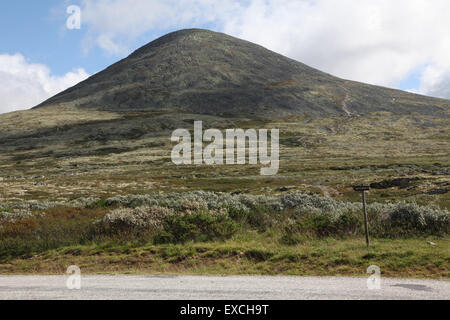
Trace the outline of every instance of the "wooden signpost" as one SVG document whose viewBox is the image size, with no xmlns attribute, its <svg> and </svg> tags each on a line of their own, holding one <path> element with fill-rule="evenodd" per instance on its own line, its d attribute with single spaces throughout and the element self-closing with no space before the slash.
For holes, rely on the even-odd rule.
<svg viewBox="0 0 450 320">
<path fill-rule="evenodd" d="M 371 187 L 367 186 L 354 186 L 353 189 L 358 192 L 362 192 L 363 207 L 364 215 L 364 223 L 365 229 L 366 243 L 368 248 L 370 245 L 369 235 L 368 226 L 368 219 L 366 207 L 366 202 L 365 191 L 369 191 Z"/>
</svg>

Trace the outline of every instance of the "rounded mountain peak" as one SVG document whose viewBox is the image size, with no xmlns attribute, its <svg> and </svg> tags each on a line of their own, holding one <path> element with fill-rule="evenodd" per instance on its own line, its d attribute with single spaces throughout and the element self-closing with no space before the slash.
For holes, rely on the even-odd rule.
<svg viewBox="0 0 450 320">
<path fill-rule="evenodd" d="M 183 29 L 165 35 L 145 45 L 131 54 L 130 58 L 136 57 L 138 55 L 147 53 L 160 47 L 169 46 L 169 45 L 196 49 L 200 49 L 205 47 L 223 44 L 232 45 L 238 47 L 245 44 L 260 47 L 252 43 L 221 33 L 205 29 Z M 259 48 L 261 49 L 267 50 L 261 47 Z"/>
<path fill-rule="evenodd" d="M 311 116 L 361 114 L 378 110 L 392 109 L 393 99 L 405 101 L 420 99 L 415 96 L 397 91 L 345 81 L 278 54 L 256 44 L 221 33 L 200 29 L 185 29 L 170 33 L 153 41 L 134 52 L 128 57 L 73 87 L 49 99 L 38 107 L 55 105 L 88 109 L 115 110 L 121 111 L 134 110 L 163 111 L 173 110 L 190 113 L 252 118 L 267 118 L 280 117 L 295 114 L 307 114 Z M 395 103 L 395 112 L 421 111 L 419 103 Z M 435 105 L 435 100 L 420 97 L 424 104 Z"/>
</svg>

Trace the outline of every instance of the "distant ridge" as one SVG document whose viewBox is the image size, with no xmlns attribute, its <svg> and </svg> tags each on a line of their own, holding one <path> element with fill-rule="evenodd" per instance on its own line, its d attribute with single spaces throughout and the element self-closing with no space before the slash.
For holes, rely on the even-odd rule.
<svg viewBox="0 0 450 320">
<path fill-rule="evenodd" d="M 42 103 L 35 108 L 55 106 L 116 111 L 139 110 L 157 111 L 172 110 L 200 114 L 253 118 L 267 118 L 280 117 L 296 114 L 306 114 L 314 117 L 340 115 L 361 115 L 377 111 L 387 111 L 398 114 L 416 112 L 422 114 L 448 114 L 450 101 L 418 95 L 406 92 L 339 79 L 330 75 L 266 49 L 258 45 L 223 34 L 201 29 L 187 29 L 168 34 L 138 49 L 129 56 L 77 85 L 62 92 Z"/>
</svg>

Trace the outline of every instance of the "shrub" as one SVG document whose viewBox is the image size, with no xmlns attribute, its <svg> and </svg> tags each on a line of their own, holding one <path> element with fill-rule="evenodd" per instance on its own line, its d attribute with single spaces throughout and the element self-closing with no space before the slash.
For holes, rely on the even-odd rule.
<svg viewBox="0 0 450 320">
<path fill-rule="evenodd" d="M 31 211 L 22 209 L 14 209 L 10 212 L 0 212 L 0 224 L 8 223 L 12 223 L 16 221 L 28 218 L 30 218 L 34 215 Z"/>
<path fill-rule="evenodd" d="M 148 231 L 160 229 L 165 218 L 173 214 L 173 211 L 167 208 L 156 206 L 149 207 L 139 207 L 134 209 L 126 208 L 122 208 L 114 210 L 106 215 L 100 222 L 100 224 L 112 232 L 119 232 L 133 230 L 146 230 Z"/>
<path fill-rule="evenodd" d="M 361 234 L 363 230 L 362 226 L 363 220 L 361 203 L 346 202 L 298 192 L 293 192 L 279 196 L 253 195 L 237 195 L 199 191 L 182 193 L 152 194 L 139 196 L 133 195 L 110 198 L 106 200 L 107 205 L 122 205 L 129 208 L 134 208 L 138 205 L 155 205 L 168 208 L 180 213 L 189 213 L 224 210 L 229 217 L 241 225 L 246 225 L 262 232 L 275 227 L 284 223 L 286 212 L 299 226 L 300 232 L 322 236 L 341 236 Z M 417 206 L 417 204 L 397 203 L 393 204 L 371 203 L 368 207 L 371 234 L 375 235 L 392 237 L 425 234 L 448 234 L 450 225 L 449 211 Z M 282 231 L 288 234 L 293 234 L 292 231 Z"/>
<path fill-rule="evenodd" d="M 239 200 L 237 196 L 225 193 L 218 193 L 199 191 L 194 192 L 176 193 L 161 194 L 135 195 L 119 196 L 107 199 L 105 203 L 109 206 L 120 206 L 130 208 L 134 208 L 140 206 L 148 206 L 155 205 L 170 208 L 176 211 L 196 210 L 201 209 L 218 210 L 222 208 L 231 208 L 241 210 L 245 210 L 247 209 Z"/>
<path fill-rule="evenodd" d="M 182 243 L 188 241 L 203 241 L 224 240 L 229 238 L 237 232 L 238 228 L 237 224 L 228 215 L 223 212 L 208 212 L 204 211 L 179 215 L 171 215 L 166 217 L 163 224 L 163 230 L 155 239 L 155 243 Z"/>
<path fill-rule="evenodd" d="M 281 212 L 276 211 L 272 210 L 268 207 L 262 204 L 261 205 L 253 207 L 249 212 L 246 217 L 246 223 L 251 227 L 255 228 L 260 231 L 263 232 L 269 229 L 277 226 L 282 220 Z"/>
<path fill-rule="evenodd" d="M 284 227 L 282 231 L 282 236 L 281 234 L 280 242 L 287 245 L 296 245 L 302 242 L 305 235 L 302 231 L 302 229 L 299 224 L 295 221 L 291 219 L 289 219 Z"/>
<path fill-rule="evenodd" d="M 358 233 L 361 226 L 361 222 L 354 216 L 349 214 L 343 214 L 337 217 L 329 214 L 323 214 L 319 215 L 313 215 L 307 219 L 307 223 L 310 225 L 310 231 L 321 237 L 336 236 L 346 236 Z"/>
<path fill-rule="evenodd" d="M 281 202 L 284 209 L 293 209 L 298 212 L 301 213 L 309 212 L 307 213 L 328 214 L 332 214 L 336 216 L 339 216 L 344 213 L 351 212 L 362 209 L 362 204 L 357 203 L 338 201 L 331 198 L 320 197 L 316 195 L 312 195 L 296 192 L 292 192 L 281 197 Z"/>
<path fill-rule="evenodd" d="M 37 225 L 36 221 L 28 217 L 22 217 L 21 219 L 11 220 L 3 223 L 0 227 L 1 234 L 2 238 L 6 238 L 10 237 L 15 238 L 29 238 L 33 236 L 35 232 Z"/>
<path fill-rule="evenodd" d="M 195 211 L 208 209 L 208 204 L 202 199 L 197 200 L 181 199 L 179 202 L 179 210 L 183 211 L 184 212 L 195 212 Z"/>
<path fill-rule="evenodd" d="M 92 223 L 105 213 L 82 209 L 74 209 L 70 208 L 58 209 L 49 209 L 45 215 L 35 213 L 30 217 L 28 213 L 24 218 L 8 222 L 4 222 L 0 231 L 0 262 L 9 257 L 26 256 L 35 253 L 64 246 L 90 243 L 90 237 L 94 227 Z"/>
<path fill-rule="evenodd" d="M 119 196 L 101 200 L 94 198 L 79 198 L 65 203 L 28 201 L 0 202 L 0 240 L 6 237 L 24 236 L 42 239 L 71 239 L 71 241 L 92 241 L 113 239 L 124 236 L 134 239 L 152 240 L 157 234 L 159 242 L 182 242 L 191 240 L 198 241 L 216 239 L 224 239 L 231 236 L 241 227 L 248 228 L 262 232 L 268 231 L 281 234 L 282 242 L 296 244 L 303 238 L 312 236 L 317 237 L 363 235 L 363 219 L 361 203 L 347 202 L 296 192 L 280 195 L 238 195 L 200 191 L 179 193 L 156 193 L 145 195 L 135 195 Z M 414 203 L 397 202 L 399 203 L 372 203 L 368 204 L 369 227 L 371 236 L 388 237 L 401 237 L 429 235 L 444 235 L 450 233 L 450 212 L 436 208 L 420 206 Z M 112 210 L 105 216 L 106 208 L 118 206 L 123 208 Z M 45 220 L 40 214 L 44 209 L 47 216 Z M 37 226 L 30 221 L 39 221 Z M 86 213 L 84 218 L 78 216 Z M 100 218 L 96 224 L 91 223 Z"/>
<path fill-rule="evenodd" d="M 427 206 L 420 206 L 415 203 L 400 202 L 393 205 L 389 206 L 387 212 L 379 217 L 378 226 L 377 230 L 381 235 L 394 236 L 416 235 L 423 234 L 448 234 L 450 230 L 450 213 L 446 210 L 441 210 Z"/>
</svg>

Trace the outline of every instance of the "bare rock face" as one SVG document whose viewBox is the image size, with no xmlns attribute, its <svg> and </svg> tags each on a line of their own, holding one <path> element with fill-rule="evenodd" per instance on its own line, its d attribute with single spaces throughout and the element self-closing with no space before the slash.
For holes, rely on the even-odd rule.
<svg viewBox="0 0 450 320">
<path fill-rule="evenodd" d="M 339 115 L 349 116 L 377 111 L 389 111 L 395 113 L 445 114 L 448 110 L 449 101 L 421 96 L 396 90 L 378 87 L 340 79 L 268 50 L 260 46 L 227 35 L 206 30 L 190 29 L 175 32 L 162 37 L 139 49 L 126 58 L 75 86 L 53 97 L 41 104 L 37 108 L 55 106 L 114 111 L 140 110 L 153 111 L 178 111 L 200 114 L 252 118 L 268 118 L 281 117 L 296 114 L 305 114 L 313 117 Z"/>
</svg>

